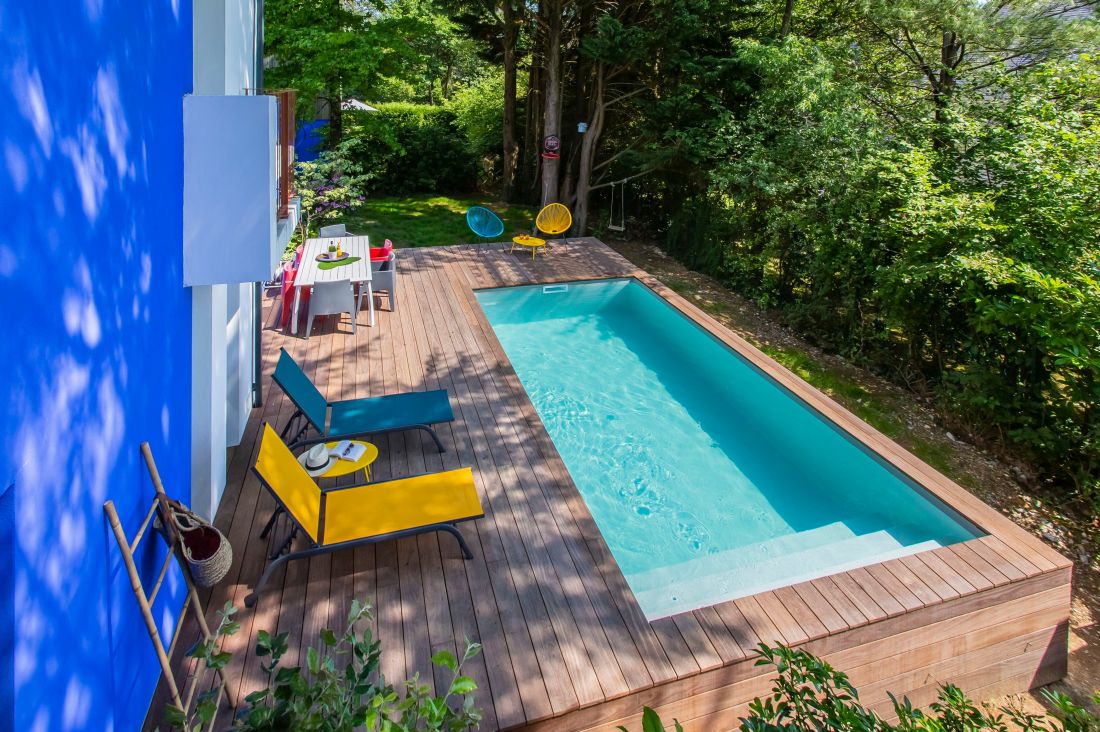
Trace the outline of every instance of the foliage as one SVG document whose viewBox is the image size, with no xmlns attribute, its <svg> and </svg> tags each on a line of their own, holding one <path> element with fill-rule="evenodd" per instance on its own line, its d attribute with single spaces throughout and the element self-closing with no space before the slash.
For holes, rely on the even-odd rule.
<svg viewBox="0 0 1100 732">
<path fill-rule="evenodd" d="M 337 144 L 342 134 L 341 105 L 345 99 L 368 92 L 379 79 L 397 69 L 413 54 L 404 37 L 408 25 L 387 14 L 369 13 L 364 3 L 335 0 L 269 0 L 264 4 L 265 54 L 276 61 L 264 71 L 266 88 L 288 88 L 296 90 L 299 116 L 305 119 L 314 119 L 318 100 L 327 103 L 332 120 L 329 126 L 330 143 Z"/>
<path fill-rule="evenodd" d="M 380 673 L 380 644 L 373 640 L 370 630 L 358 628 L 371 618 L 370 607 L 354 599 L 342 636 L 326 628 L 320 634 L 321 646 L 307 649 L 307 668 L 281 665 L 289 645 L 287 632 L 273 636 L 260 630 L 255 651 L 267 685 L 247 696 L 244 707 L 238 710 L 232 729 L 257 731 L 295 730 L 409 732 L 422 730 L 455 731 L 475 728 L 482 715 L 474 701 L 475 681 L 461 673 L 462 664 L 479 654 L 481 645 L 468 642 L 461 660 L 443 649 L 431 658 L 440 673 L 450 673 L 446 694 L 438 696 L 416 676 L 402 683 L 399 689 L 386 683 Z M 232 655 L 219 649 L 223 639 L 239 630 L 239 625 L 229 619 L 237 609 L 227 602 L 214 641 L 198 643 L 189 655 L 204 662 L 207 669 L 224 668 Z M 194 713 L 187 718 L 171 706 L 166 711 L 166 720 L 174 727 L 190 732 L 201 730 L 217 715 L 216 692 L 208 692 L 199 699 Z"/>
<path fill-rule="evenodd" d="M 348 113 L 346 153 L 367 175 L 367 192 L 394 195 L 424 192 L 472 190 L 476 183 L 476 169 L 458 125 L 455 113 L 447 107 L 405 103 L 379 104 L 379 111 Z"/>
<path fill-rule="evenodd" d="M 371 90 L 371 102 L 419 102 L 434 104 L 451 99 L 455 92 L 477 83 L 483 72 L 484 67 L 479 57 L 482 45 L 468 36 L 439 3 L 428 0 L 393 0 L 385 5 L 385 17 L 402 28 L 402 36 L 409 49 L 409 54 L 392 74 Z"/>
<path fill-rule="evenodd" d="M 642 732 L 667 732 L 667 729 L 657 713 L 651 707 L 643 707 L 642 724 Z M 683 726 L 676 720 L 674 720 L 674 732 L 683 732 Z M 625 726 L 620 725 L 616 728 L 624 732 L 630 732 Z"/>
<path fill-rule="evenodd" d="M 491 153 L 498 153 L 502 136 L 502 117 L 503 75 L 496 71 L 491 71 L 475 84 L 454 94 L 448 105 L 455 116 L 456 124 L 467 142 L 471 154 L 479 156 Z"/>
<path fill-rule="evenodd" d="M 1054 710 L 1051 717 L 1032 715 L 1010 706 L 997 709 L 979 708 L 956 686 L 948 684 L 941 688 L 937 700 L 925 711 L 913 707 L 907 699 L 898 700 L 891 694 L 897 723 L 889 723 L 860 703 L 858 692 L 846 675 L 810 653 L 781 645 L 774 647 L 760 644 L 756 665 L 773 665 L 778 673 L 769 696 L 751 701 L 749 715 L 741 720 L 741 732 L 781 732 L 785 730 L 823 730 L 857 732 L 1045 732 L 1094 732 L 1100 729 L 1100 717 L 1075 704 L 1067 695 L 1044 689 L 1043 694 Z M 653 709 L 644 708 L 642 732 L 662 732 L 665 728 Z M 1096 692 L 1093 701 L 1100 704 L 1100 692 Z"/>
<path fill-rule="evenodd" d="M 709 174 L 713 192 L 703 201 L 710 228 L 695 232 L 690 248 L 678 242 L 680 256 L 693 247 L 712 254 L 692 261 L 767 306 L 781 308 L 790 323 L 823 345 L 878 369 L 904 383 L 934 392 L 963 429 L 976 437 L 1010 445 L 1052 479 L 1071 487 L 1070 497 L 1095 506 L 1100 496 L 1100 436 L 1096 411 L 1100 401 L 1100 331 L 1097 327 L 1097 263 L 1100 259 L 1100 119 L 1096 111 L 1100 67 L 1091 56 L 1042 66 L 1025 75 L 1001 76 L 973 99 L 956 90 L 957 104 L 935 122 L 935 135 L 914 119 L 909 128 L 888 128 L 866 99 L 875 92 L 850 73 L 852 50 L 842 44 L 793 38 L 780 47 L 742 41 L 735 46 L 740 60 L 756 70 L 760 83 L 748 112 L 729 119 L 720 134 L 728 149 Z"/>
<path fill-rule="evenodd" d="M 339 216 L 345 215 L 364 203 L 363 193 L 367 179 L 359 164 L 348 159 L 346 153 L 349 145 L 346 141 L 335 150 L 323 152 L 315 161 L 298 163 L 295 173 L 295 187 L 301 202 L 301 208 L 299 222 L 302 238 L 306 238 L 315 226 Z"/>
</svg>

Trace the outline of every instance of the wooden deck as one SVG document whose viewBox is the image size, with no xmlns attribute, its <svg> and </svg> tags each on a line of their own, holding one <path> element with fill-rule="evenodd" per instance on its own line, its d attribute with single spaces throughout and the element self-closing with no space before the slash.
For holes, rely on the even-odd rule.
<svg viewBox="0 0 1100 732">
<path fill-rule="evenodd" d="M 908 694 L 916 705 L 929 703 L 939 683 L 952 680 L 979 698 L 1052 682 L 1065 673 L 1072 563 L 822 395 L 598 241 L 586 238 L 556 245 L 547 258 L 460 247 L 400 251 L 397 312 L 378 311 L 378 325 L 351 336 L 348 319 L 329 321 L 309 340 L 264 330 L 264 406 L 253 413 L 243 442 L 231 455 L 228 485 L 217 519 L 236 550 L 231 574 L 207 599 L 211 614 L 228 599 L 240 606 L 264 567 L 268 543 L 258 537 L 274 506 L 250 473 L 261 423 L 284 424 L 293 408 L 269 379 L 280 345 L 288 349 L 331 399 L 443 388 L 449 390 L 457 420 L 439 432 L 448 450 L 440 455 L 428 439 L 414 432 L 380 438 L 375 480 L 471 465 L 487 515 L 460 527 L 476 556 L 465 562 L 451 536 L 430 534 L 292 563 L 274 579 L 253 610 L 239 612 L 242 629 L 229 646 L 237 653 L 227 676 L 240 681 L 232 695 L 240 700 L 260 682 L 260 671 L 251 651 L 259 630 L 289 631 L 294 662 L 326 627 L 341 628 L 352 598 L 366 599 L 378 610 L 373 629 L 383 646 L 383 672 L 394 681 L 414 674 L 433 680 L 430 656 L 438 649 L 460 650 L 463 637 L 482 642 L 485 651 L 467 669 L 478 683 L 485 729 L 605 729 L 621 723 L 638 730 L 643 703 L 680 720 L 688 730 L 734 729 L 749 700 L 769 689 L 767 670 L 753 667 L 753 648 L 762 641 L 802 645 L 850 673 L 865 702 L 888 714 L 887 690 Z M 472 294 L 475 288 L 610 277 L 635 276 L 783 385 L 990 533 L 985 537 L 648 623 Z"/>
</svg>

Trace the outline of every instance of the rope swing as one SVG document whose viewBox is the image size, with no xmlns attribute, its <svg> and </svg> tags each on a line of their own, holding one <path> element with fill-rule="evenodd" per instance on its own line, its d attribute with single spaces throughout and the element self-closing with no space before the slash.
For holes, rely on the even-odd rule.
<svg viewBox="0 0 1100 732">
<path fill-rule="evenodd" d="M 626 180 L 611 183 L 611 202 L 608 229 L 617 232 L 625 232 L 625 188 Z M 615 194 L 616 186 L 620 187 L 619 198 L 619 209 L 620 215 L 619 220 L 619 224 L 615 224 Z"/>
</svg>

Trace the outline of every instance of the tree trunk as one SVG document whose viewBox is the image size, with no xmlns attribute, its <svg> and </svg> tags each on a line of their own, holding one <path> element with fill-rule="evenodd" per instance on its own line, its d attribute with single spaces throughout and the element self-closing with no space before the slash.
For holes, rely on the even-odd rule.
<svg viewBox="0 0 1100 732">
<path fill-rule="evenodd" d="M 960 60 L 960 56 L 963 50 L 956 33 L 951 31 L 945 31 L 942 35 L 940 69 L 933 85 L 934 118 L 936 123 L 933 143 L 935 149 L 944 149 L 948 143 L 948 136 L 946 130 L 946 125 L 948 121 L 948 109 L 953 96 L 956 79 L 954 71 Z"/>
<path fill-rule="evenodd" d="M 343 101 L 342 93 L 338 90 L 332 90 L 329 95 L 329 112 L 328 145 L 330 149 L 334 148 L 342 141 L 343 127 L 342 105 Z"/>
<path fill-rule="evenodd" d="M 576 199 L 573 211 L 573 236 L 582 236 L 586 235 L 591 181 L 595 156 L 604 123 L 605 107 L 604 103 L 605 73 L 604 63 L 596 63 L 593 96 L 592 115 L 587 133 L 582 138 L 579 166 L 576 187 Z"/>
<path fill-rule="evenodd" d="M 794 0 L 786 0 L 780 31 L 780 39 L 786 38 L 790 32 L 793 18 Z"/>
<path fill-rule="evenodd" d="M 561 61 L 562 0 L 544 0 L 545 13 L 544 62 L 544 80 L 543 137 L 559 136 L 559 126 L 561 95 L 560 81 Z M 541 206 L 557 201 L 558 187 L 559 158 L 545 158 L 542 165 L 542 183 Z"/>
<path fill-rule="evenodd" d="M 517 94 L 517 62 L 516 55 L 517 19 L 513 0 L 503 0 L 503 53 L 504 75 L 503 126 L 502 194 L 505 201 L 514 200 L 516 174 L 518 163 L 518 153 L 515 137 Z"/>
<path fill-rule="evenodd" d="M 449 65 L 442 80 L 441 89 L 441 95 L 444 100 L 449 100 L 452 95 L 452 87 L 453 77 L 455 69 L 454 66 Z"/>
</svg>

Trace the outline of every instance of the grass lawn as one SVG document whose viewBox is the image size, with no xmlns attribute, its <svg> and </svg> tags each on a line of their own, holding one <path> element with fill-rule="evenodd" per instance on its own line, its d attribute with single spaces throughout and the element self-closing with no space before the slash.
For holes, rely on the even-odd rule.
<svg viewBox="0 0 1100 732">
<path fill-rule="evenodd" d="M 370 198 L 360 207 L 341 217 L 349 231 L 370 236 L 372 246 L 381 246 L 385 239 L 391 239 L 397 247 L 416 247 L 450 245 L 477 241 L 466 223 L 465 213 L 470 206 L 481 205 L 491 209 L 503 219 L 506 228 L 500 240 L 510 240 L 515 233 L 529 232 L 536 210 L 532 207 L 505 204 L 477 195 L 454 197 L 427 194 L 402 197 Z"/>
</svg>

